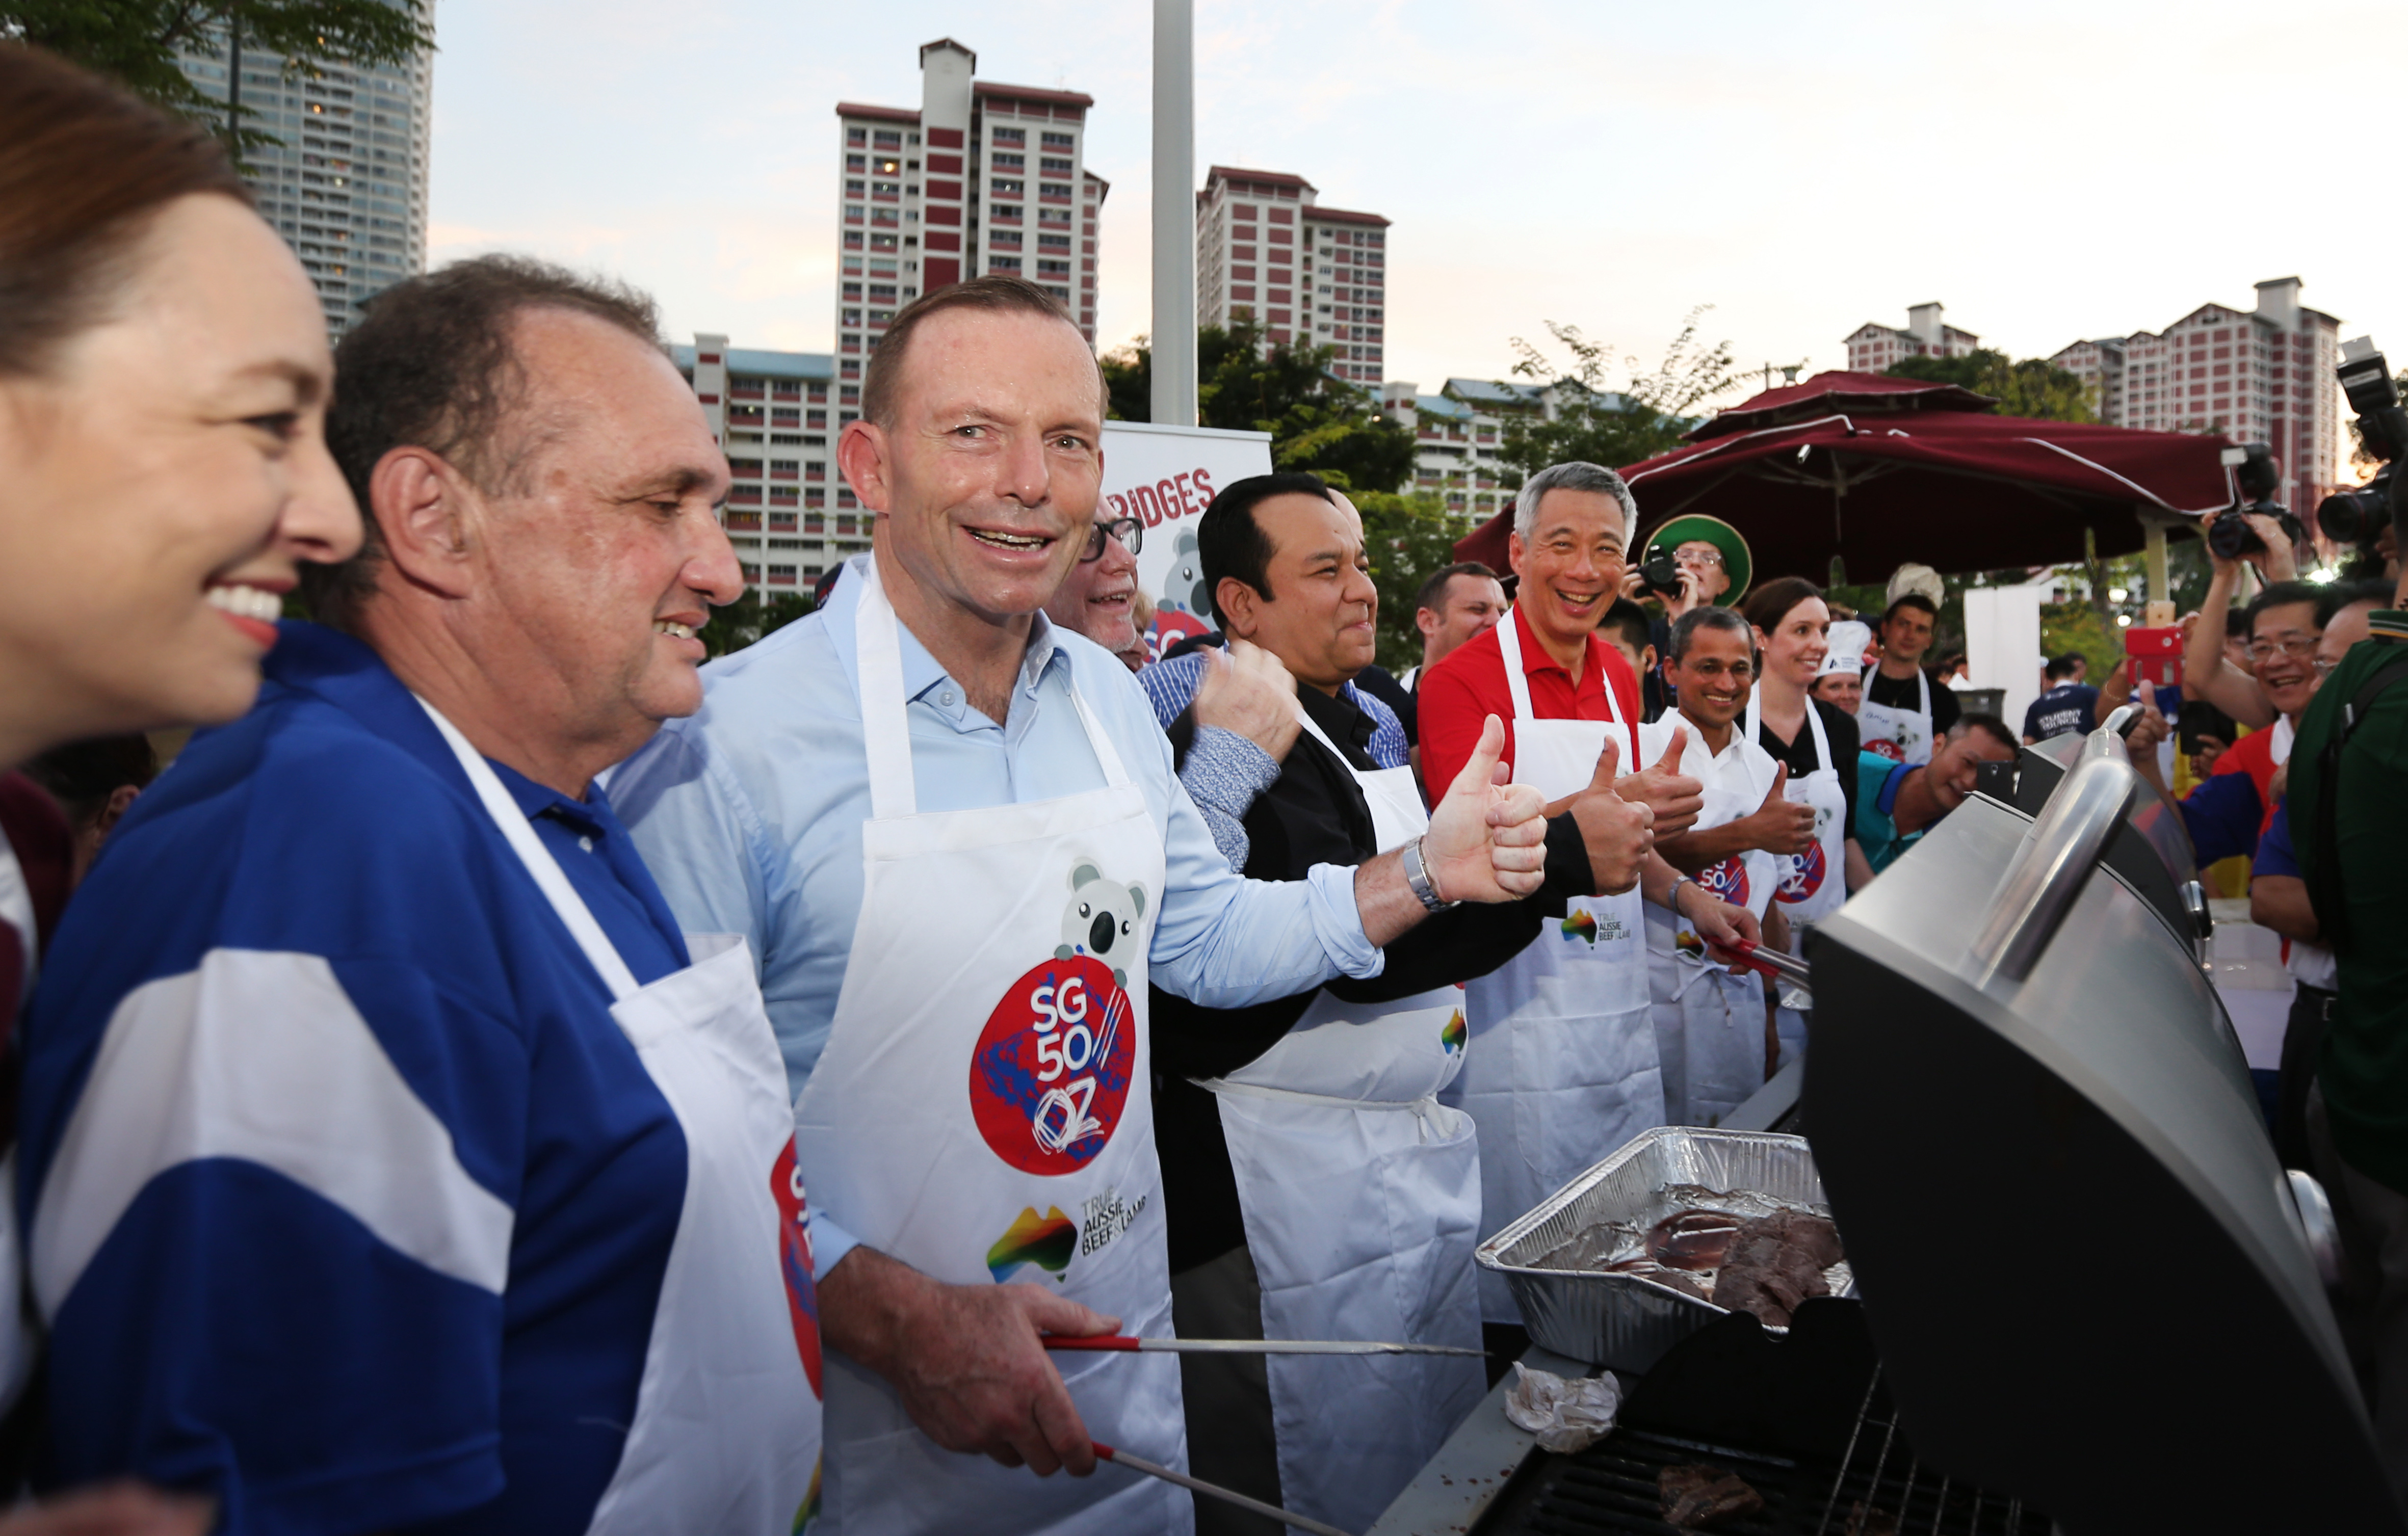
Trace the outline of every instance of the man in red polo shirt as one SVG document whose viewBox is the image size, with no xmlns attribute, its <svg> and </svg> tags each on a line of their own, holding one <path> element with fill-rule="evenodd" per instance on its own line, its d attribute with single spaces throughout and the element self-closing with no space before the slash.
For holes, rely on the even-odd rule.
<svg viewBox="0 0 2408 1536">
<path fill-rule="evenodd" d="M 1484 1239 L 1641 1131 L 1665 1121 L 1665 1102 L 1653 1024 L 1641 902 L 1656 902 L 1688 918 L 1709 942 L 1758 937 L 1753 915 L 1720 902 L 1651 851 L 1637 887 L 1621 894 L 1577 901 L 1504 968 L 1467 985 L 1468 1047 L 1463 1070 L 1444 1098 L 1472 1114 L 1480 1133 Z M 1596 630 L 1620 589 L 1637 509 L 1620 476 L 1598 465 L 1572 462 L 1541 471 L 1521 490 L 1508 550 L 1520 587 L 1511 614 L 1423 674 L 1417 692 L 1426 781 L 1442 784 L 1469 760 L 1488 714 L 1506 721 L 1512 777 L 1559 803 L 1589 787 L 1602 761 L 1635 769 L 1641 691 L 1629 664 Z M 1681 770 L 1684 737 L 1677 734 L 1661 761 L 1615 781 L 1617 794 L 1651 806 L 1659 836 L 1685 830 L 1700 812 L 1702 784 Z M 1518 1313 L 1497 1276 L 1481 1273 L 1484 1321 L 1496 1326 L 1518 1324 Z"/>
</svg>

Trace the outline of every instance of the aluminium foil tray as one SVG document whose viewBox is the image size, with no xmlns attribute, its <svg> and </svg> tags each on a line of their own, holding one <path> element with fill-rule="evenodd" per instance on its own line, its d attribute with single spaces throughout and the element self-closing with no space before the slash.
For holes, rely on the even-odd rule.
<svg viewBox="0 0 2408 1536">
<path fill-rule="evenodd" d="M 1752 1191 L 1787 1202 L 1828 1208 L 1823 1186 L 1805 1137 L 1664 1125 L 1642 1132 L 1479 1246 L 1476 1263 L 1504 1275 L 1533 1341 L 1560 1355 L 1626 1372 L 1643 1372 L 1678 1342 L 1727 1315 L 1728 1310 L 1634 1275 L 1537 1268 L 1543 1258 L 1598 1221 L 1633 1219 L 1669 1185 L 1688 1184 L 1723 1191 Z M 1777 1337 L 1787 1330 L 1767 1327 Z"/>
</svg>

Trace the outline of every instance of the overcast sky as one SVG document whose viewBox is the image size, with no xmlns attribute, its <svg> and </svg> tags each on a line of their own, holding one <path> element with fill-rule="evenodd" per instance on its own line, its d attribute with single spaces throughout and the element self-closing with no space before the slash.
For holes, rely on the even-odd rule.
<svg viewBox="0 0 2408 1536">
<path fill-rule="evenodd" d="M 1390 217 L 1387 374 L 1433 389 L 1448 375 L 1498 377 L 1512 362 L 1508 339 L 1558 319 L 1653 363 L 1694 306 L 1745 363 L 1844 363 L 1843 336 L 1866 320 L 1903 325 L 1908 304 L 1938 299 L 1951 321 L 2017 355 L 2046 354 L 2075 339 L 2163 327 L 2206 301 L 2248 306 L 2254 280 L 2298 274 L 2303 299 L 2408 361 L 2408 214 L 2396 189 L 2408 5 L 2332 0 L 2031 0 L 2003 7 L 1883 0 L 1678 7 L 1576 0 L 1197 0 L 1197 162 L 1299 173 L 1330 203 Z M 1010 7 L 784 0 L 440 0 L 432 183 L 432 259 L 512 247 L 616 272 L 657 292 L 673 336 L 724 330 L 738 344 L 825 351 L 832 340 L 838 98 L 918 107 L 917 46 L 951 34 L 978 50 L 982 78 L 1092 93 L 1088 165 L 1113 183 L 1102 221 L 1101 339 L 1107 347 L 1149 329 L 1150 10 L 1144 0 L 1023 0 Z"/>
</svg>

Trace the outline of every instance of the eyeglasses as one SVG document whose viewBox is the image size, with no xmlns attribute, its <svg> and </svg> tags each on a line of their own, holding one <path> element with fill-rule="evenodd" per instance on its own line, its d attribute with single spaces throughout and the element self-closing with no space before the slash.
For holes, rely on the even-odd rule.
<svg viewBox="0 0 2408 1536">
<path fill-rule="evenodd" d="M 1720 551 L 1713 549 L 1675 549 L 1673 557 L 1678 563 L 1717 568 L 1724 565 L 1725 558 Z"/>
<path fill-rule="evenodd" d="M 1092 523 L 1084 548 L 1080 558 L 1082 563 L 1091 562 L 1100 559 L 1105 552 L 1107 536 L 1119 541 L 1132 556 L 1141 550 L 1143 526 L 1140 519 L 1124 518 L 1107 522 Z"/>
<path fill-rule="evenodd" d="M 2315 638 L 2295 638 L 2275 642 L 2252 642 L 2245 647 L 2244 654 L 2254 666 L 2272 660 L 2278 652 L 2295 661 L 2312 661 L 2319 642 Z"/>
</svg>

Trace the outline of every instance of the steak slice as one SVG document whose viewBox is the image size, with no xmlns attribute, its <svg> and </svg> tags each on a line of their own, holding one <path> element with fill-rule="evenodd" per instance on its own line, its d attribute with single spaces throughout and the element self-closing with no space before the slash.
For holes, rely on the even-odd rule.
<svg viewBox="0 0 2408 1536">
<path fill-rule="evenodd" d="M 1762 1510 L 1765 1504 L 1761 1495 L 1736 1474 L 1712 1465 L 1694 1464 L 1668 1467 L 1659 1472 L 1659 1500 L 1666 1522 L 1684 1529 L 1709 1529 Z"/>
</svg>

